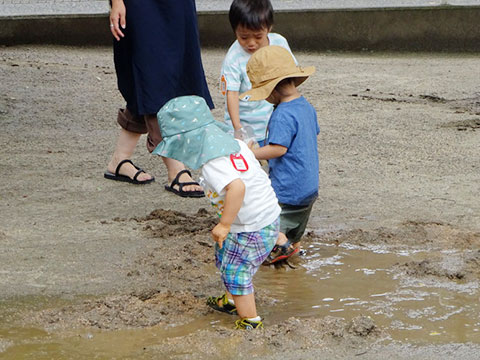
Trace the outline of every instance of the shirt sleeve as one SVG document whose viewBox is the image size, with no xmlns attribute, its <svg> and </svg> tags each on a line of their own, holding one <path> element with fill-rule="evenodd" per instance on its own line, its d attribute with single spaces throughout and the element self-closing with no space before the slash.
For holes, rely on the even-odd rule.
<svg viewBox="0 0 480 360">
<path fill-rule="evenodd" d="M 318 135 L 320 132 L 320 127 L 318 123 L 317 115 L 315 110 L 313 111 L 314 115 L 316 128 L 316 134 Z"/>
<path fill-rule="evenodd" d="M 236 61 L 228 56 L 228 54 L 224 61 L 222 68 L 222 81 L 225 81 L 225 86 L 226 90 L 233 91 L 239 91 L 241 84 L 241 71 L 240 67 Z"/>
<path fill-rule="evenodd" d="M 278 39 L 277 37 L 278 45 L 283 47 L 288 50 L 291 54 L 294 60 L 296 65 L 298 66 L 298 62 L 290 48 L 290 47 L 286 38 L 278 34 L 277 33 Z"/>
<path fill-rule="evenodd" d="M 274 111 L 271 118 L 269 125 L 268 132 L 268 143 L 280 145 L 289 148 L 293 139 L 297 133 L 297 125 L 296 121 L 292 117 L 285 114 L 281 112 Z"/>
<path fill-rule="evenodd" d="M 228 156 L 224 156 L 219 158 L 211 160 L 205 164 L 202 168 L 202 174 L 206 181 L 212 186 L 213 190 L 220 194 L 221 194 L 225 187 L 233 181 L 238 178 L 240 178 L 238 173 L 233 167 Z"/>
<path fill-rule="evenodd" d="M 291 54 L 293 58 L 296 65 L 298 66 L 298 62 L 296 58 L 290 48 L 288 43 L 286 39 L 284 39 L 284 43 L 283 47 L 285 47 Z"/>
</svg>

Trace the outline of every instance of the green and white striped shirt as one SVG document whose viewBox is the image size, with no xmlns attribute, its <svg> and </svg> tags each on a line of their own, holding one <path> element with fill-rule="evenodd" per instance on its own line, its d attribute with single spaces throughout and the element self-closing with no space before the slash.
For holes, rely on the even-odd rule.
<svg viewBox="0 0 480 360">
<path fill-rule="evenodd" d="M 229 49 L 223 63 L 221 73 L 221 84 L 222 94 L 226 95 L 226 91 L 237 91 L 241 93 L 251 89 L 251 83 L 246 72 L 246 66 L 251 54 L 245 51 L 236 40 Z M 266 135 L 266 129 L 271 114 L 273 110 L 273 105 L 264 100 L 260 101 L 253 101 L 239 100 L 239 111 L 240 121 L 243 126 L 248 125 L 252 127 L 257 141 L 261 141 L 265 139 Z M 276 45 L 284 47 L 291 52 L 290 48 L 286 39 L 281 35 L 274 33 L 268 33 L 269 45 Z M 225 122 L 231 126 L 233 133 L 233 126 L 227 109 L 226 96 L 225 97 Z"/>
</svg>

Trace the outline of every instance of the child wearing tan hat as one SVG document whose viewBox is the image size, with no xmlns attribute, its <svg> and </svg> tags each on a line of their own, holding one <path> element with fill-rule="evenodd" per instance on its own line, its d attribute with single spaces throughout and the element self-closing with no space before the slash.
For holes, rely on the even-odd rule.
<svg viewBox="0 0 480 360">
<path fill-rule="evenodd" d="M 275 106 L 268 125 L 268 133 L 265 146 L 252 150 L 258 160 L 269 160 L 269 175 L 280 205 L 282 209 L 280 217 L 280 234 L 275 247 L 267 260 L 270 264 L 285 259 L 299 251 L 299 243 L 304 232 L 314 203 L 318 195 L 319 173 L 317 141 L 319 130 L 315 108 L 300 94 L 297 87 L 302 83 L 316 70 L 313 66 L 304 68 L 297 66 L 291 54 L 285 48 L 273 45 L 264 47 L 255 52 L 247 63 L 247 73 L 252 84 L 252 89 L 240 95 L 241 99 L 248 101 L 266 100 Z"/>
</svg>

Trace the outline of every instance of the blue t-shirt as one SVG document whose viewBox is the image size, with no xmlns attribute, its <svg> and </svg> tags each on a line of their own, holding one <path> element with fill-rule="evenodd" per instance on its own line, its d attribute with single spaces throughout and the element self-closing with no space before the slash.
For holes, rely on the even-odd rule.
<svg viewBox="0 0 480 360">
<path fill-rule="evenodd" d="M 319 176 L 319 166 L 317 144 L 317 136 L 320 131 L 314 107 L 303 96 L 291 101 L 279 104 L 272 114 L 268 127 L 268 143 L 282 145 L 289 150 L 281 157 L 269 160 L 270 176 L 273 187 L 280 203 L 292 205 L 308 205 L 318 196 Z"/>
</svg>

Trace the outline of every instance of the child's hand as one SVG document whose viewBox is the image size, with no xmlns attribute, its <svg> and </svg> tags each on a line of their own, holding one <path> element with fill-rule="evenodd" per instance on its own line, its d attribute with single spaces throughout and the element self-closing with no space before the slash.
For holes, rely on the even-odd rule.
<svg viewBox="0 0 480 360">
<path fill-rule="evenodd" d="M 243 127 L 241 127 L 239 128 L 234 130 L 234 137 L 235 139 L 244 140 L 248 138 L 248 137 L 247 133 Z"/>
<path fill-rule="evenodd" d="M 223 242 L 227 237 L 230 231 L 231 225 L 234 221 L 243 203 L 245 191 L 245 185 L 241 179 L 237 178 L 227 185 L 225 187 L 225 203 L 220 223 L 215 226 L 211 232 L 213 240 L 217 242 L 221 249 L 223 245 Z"/>
<path fill-rule="evenodd" d="M 219 223 L 211 230 L 213 240 L 217 242 L 220 248 L 224 247 L 223 246 L 223 242 L 226 238 L 227 237 L 229 232 L 230 232 L 230 226 L 225 224 Z"/>
</svg>

